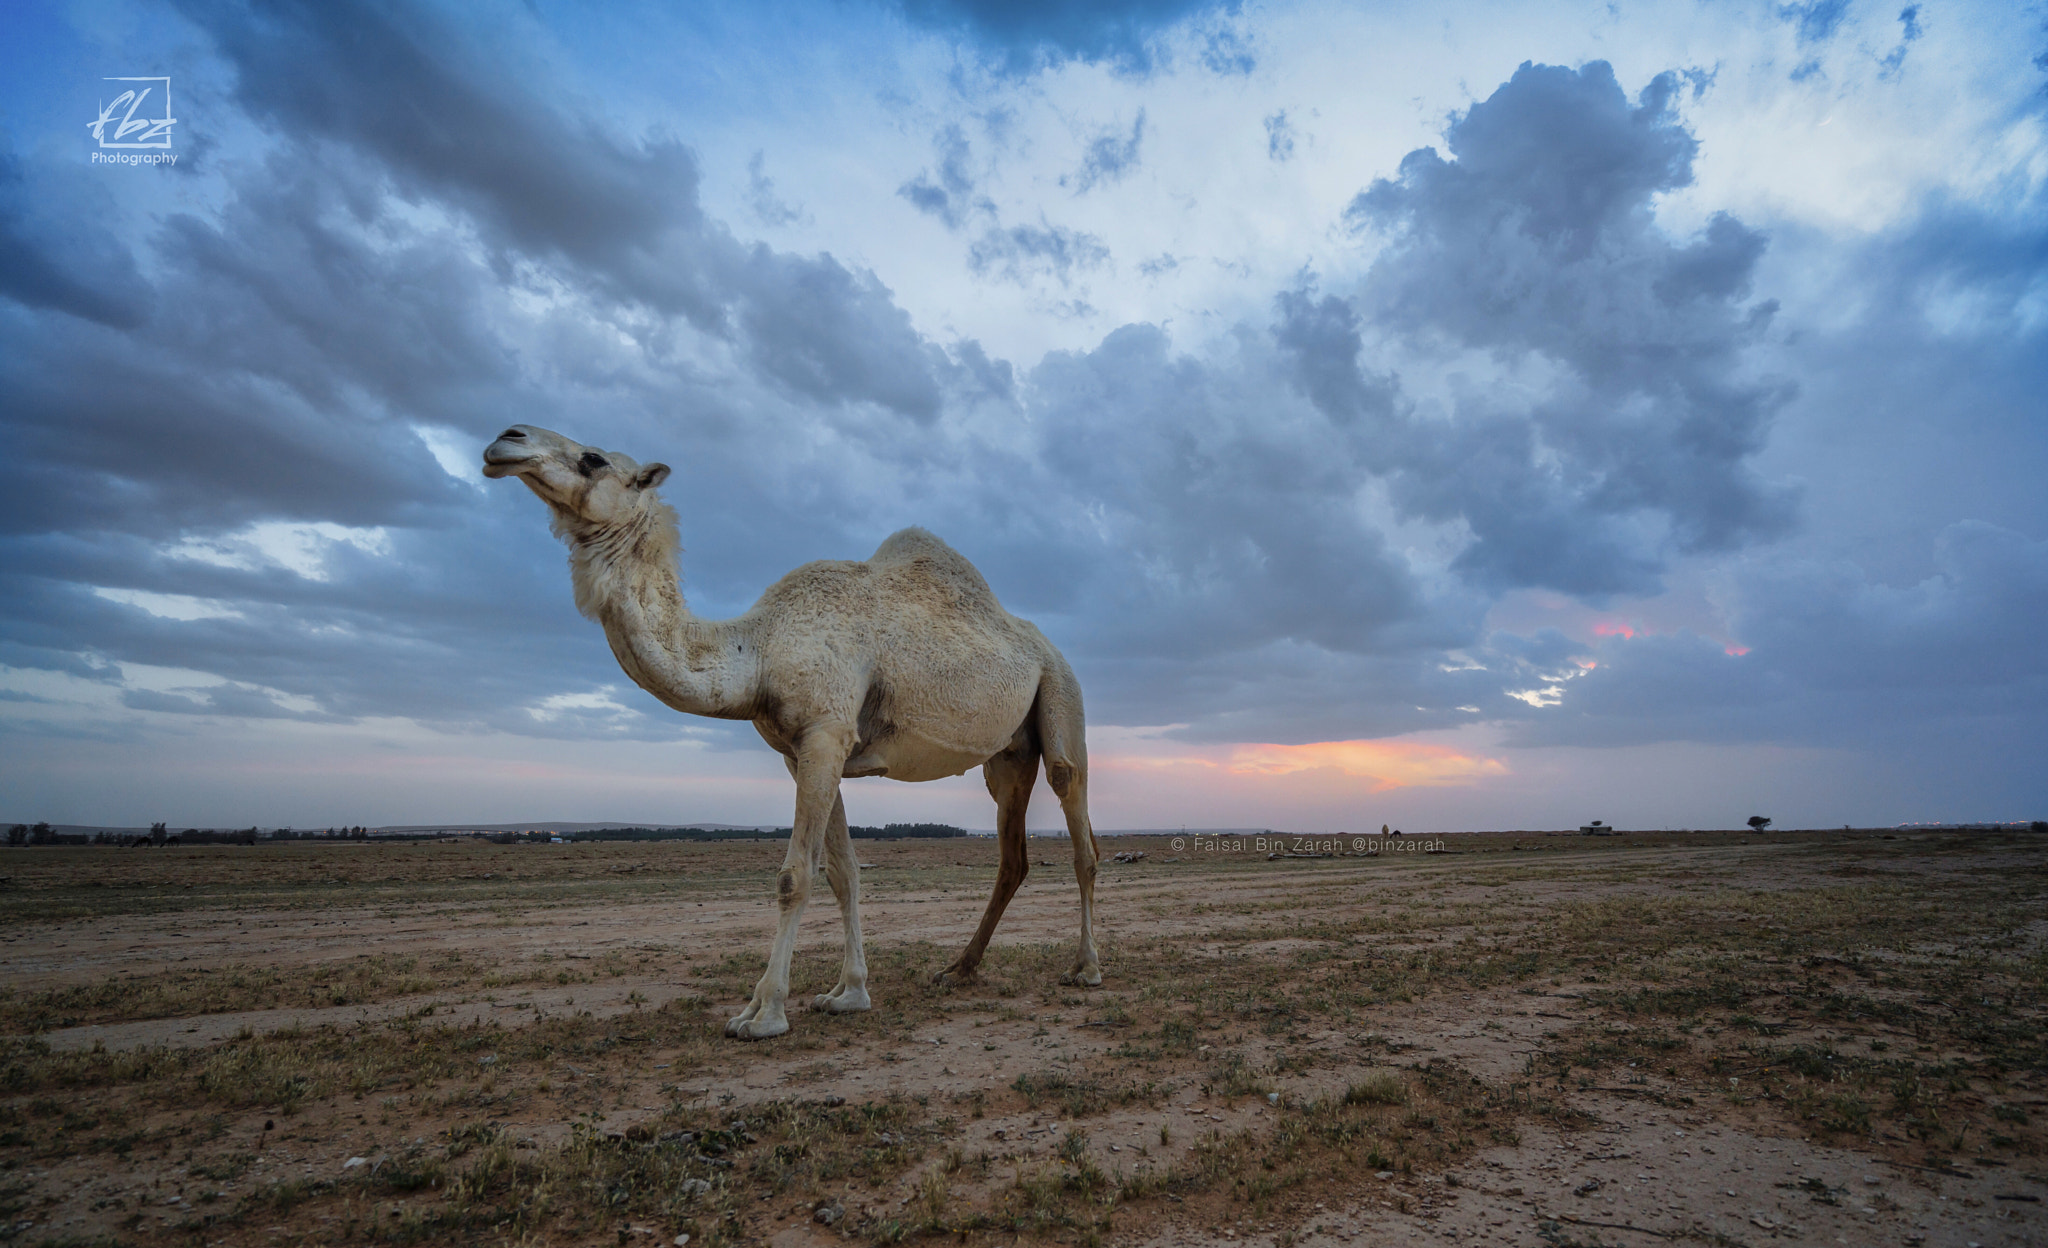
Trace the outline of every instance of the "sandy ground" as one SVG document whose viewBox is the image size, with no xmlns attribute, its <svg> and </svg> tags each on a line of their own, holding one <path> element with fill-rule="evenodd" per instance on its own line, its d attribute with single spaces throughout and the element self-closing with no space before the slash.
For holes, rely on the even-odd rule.
<svg viewBox="0 0 2048 1248">
<path fill-rule="evenodd" d="M 1218 1222 L 1211 1209 L 1177 1222 L 1174 1208 L 1119 1226 L 1116 1242 L 1147 1248 L 1189 1244 L 1602 1243 L 2030 1245 L 2048 1243 L 2042 1157 L 1932 1169 L 1804 1141 L 1786 1124 L 1705 1104 L 1675 1109 L 1648 1073 L 1618 1069 L 1570 1099 L 1595 1125 L 1568 1132 L 1537 1122 L 1437 1173 L 1367 1175 L 1290 1223 Z M 687 847 L 686 886 L 658 895 L 530 898 L 555 865 L 628 858 L 633 847 L 505 847 L 449 850 L 506 871 L 476 872 L 477 897 L 338 894 L 335 905 L 253 904 L 15 923 L 0 929 L 0 982 L 22 993 L 130 976 L 239 965 L 311 966 L 359 953 L 458 954 L 499 965 L 550 955 L 572 968 L 615 951 L 653 954 L 629 971 L 585 983 L 460 987 L 349 1006 L 272 1009 L 72 1026 L 42 1036 L 56 1049 L 212 1046 L 245 1031 L 370 1023 L 432 1008 L 435 1019 L 517 1026 L 533 1018 L 585 1010 L 601 1017 L 706 994 L 707 970 L 732 954 L 761 955 L 773 927 L 770 874 L 779 846 Z M 625 1076 L 629 1090 L 602 1125 L 624 1131 L 668 1098 L 734 1105 L 793 1095 L 865 1099 L 895 1091 L 940 1096 L 999 1090 L 1044 1063 L 1112 1073 L 1117 1036 L 1089 1016 L 1118 995 L 1117 946 L 1133 936 L 1169 936 L 1202 948 L 1219 908 L 1298 903 L 1348 914 L 1401 905 L 1419 894 L 1509 917 L 1569 898 L 1673 886 L 1778 889 L 1825 868 L 1776 844 L 1725 838 L 1711 845 L 1674 840 L 1638 845 L 1623 872 L 1614 846 L 1551 840 L 1520 854 L 1269 862 L 1252 852 L 1202 859 L 1147 842 L 1145 862 L 1104 865 L 1097 909 L 1107 984 L 1078 1008 L 1052 990 L 994 1016 L 950 1016 L 887 1042 L 891 1051 L 739 1044 L 716 1066 L 671 1083 L 659 1055 Z M 1185 1085 L 1165 1103 L 1092 1115 L 1084 1126 L 1105 1170 L 1168 1163 L 1204 1132 L 1245 1130 L 1372 1067 L 1443 1058 L 1489 1081 L 1517 1078 L 1548 1037 L 1596 1018 L 1580 984 L 1561 983 L 1539 996 L 1520 989 L 1425 996 L 1292 1041 L 1331 1055 L 1329 1063 L 1277 1079 L 1279 1105 L 1254 1097 L 1227 1102 Z M 863 844 L 870 947 L 912 941 L 963 944 L 979 919 L 994 853 L 991 845 Z M 167 1167 L 124 1170 L 99 1157 L 5 1163 L 47 1200 L 3 1238 L 20 1242 L 109 1232 L 114 1195 L 171 1216 L 187 1209 L 193 1180 Z M 263 1110 L 237 1116 L 229 1129 L 260 1155 L 248 1183 L 281 1175 L 332 1176 L 375 1144 L 376 1128 L 348 1106 L 300 1121 L 288 1139 L 265 1130 Z M 1034 876 L 1006 914 L 999 942 L 1071 942 L 1077 913 L 1064 842 L 1033 842 Z M 1052 1155 L 1069 1123 L 1054 1112 L 996 1111 L 964 1125 L 958 1144 L 1014 1162 Z M 823 957 L 838 948 L 838 912 L 821 883 L 806 918 L 802 947 Z M 776 1211 L 767 1239 L 777 1245 L 845 1242 L 796 1208 Z M 545 1146 L 568 1130 L 557 1117 L 508 1123 L 515 1134 Z M 885 1208 L 909 1199 L 908 1183 L 859 1194 L 860 1207 Z M 797 1034 L 824 1033 L 834 1021 L 791 1008 Z M 729 1014 L 743 1002 L 719 999 L 706 1006 Z M 166 853 L 150 869 L 181 867 Z M 2043 851 L 2018 858 L 2038 870 Z"/>
</svg>

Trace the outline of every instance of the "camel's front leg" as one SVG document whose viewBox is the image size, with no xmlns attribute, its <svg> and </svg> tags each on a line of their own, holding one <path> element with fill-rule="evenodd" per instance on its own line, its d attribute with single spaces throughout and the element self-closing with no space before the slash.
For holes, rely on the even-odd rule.
<svg viewBox="0 0 2048 1248">
<path fill-rule="evenodd" d="M 832 1013 L 866 1011 L 871 1005 L 866 988 L 867 975 L 859 911 L 860 892 L 857 864 L 841 798 L 835 801 L 825 843 L 827 877 L 841 910 L 845 945 L 840 979 L 831 991 L 814 997 L 812 1008 Z"/>
<path fill-rule="evenodd" d="M 819 849 L 839 796 L 839 778 L 855 738 L 851 730 L 813 729 L 799 745 L 796 763 L 797 799 L 789 847 L 777 879 L 778 926 L 766 968 L 746 1009 L 728 1022 L 725 1033 L 736 1038 L 761 1039 L 785 1033 L 790 1027 L 784 1010 L 789 988 L 789 972 L 799 920 L 806 902 Z"/>
</svg>

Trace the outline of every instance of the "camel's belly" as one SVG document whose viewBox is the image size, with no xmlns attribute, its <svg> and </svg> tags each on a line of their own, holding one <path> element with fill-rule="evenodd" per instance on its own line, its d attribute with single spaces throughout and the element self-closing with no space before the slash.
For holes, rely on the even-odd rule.
<svg viewBox="0 0 2048 1248">
<path fill-rule="evenodd" d="M 849 777 L 878 775 L 908 782 L 922 782 L 959 775 L 981 764 L 1000 749 L 965 748 L 898 736 L 859 751 L 847 761 L 843 774 Z"/>
</svg>

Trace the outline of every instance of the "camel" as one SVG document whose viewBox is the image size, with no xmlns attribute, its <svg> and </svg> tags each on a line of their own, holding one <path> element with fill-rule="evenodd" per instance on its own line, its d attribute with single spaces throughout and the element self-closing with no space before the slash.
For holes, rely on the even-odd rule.
<svg viewBox="0 0 2048 1248">
<path fill-rule="evenodd" d="M 937 982 L 971 982 L 1005 908 L 1028 873 L 1025 814 L 1041 760 L 1070 832 L 1081 902 L 1079 955 L 1063 982 L 1096 987 L 1102 978 L 1092 932 L 1093 892 L 1100 852 L 1088 815 L 1085 725 L 1080 687 L 1064 657 L 1033 625 L 1006 612 L 974 565 L 930 532 L 912 527 L 889 536 L 866 562 L 822 561 L 802 565 L 779 580 L 744 615 L 718 622 L 692 616 L 679 588 L 677 513 L 655 493 L 671 469 L 577 443 L 545 428 L 515 424 L 484 451 L 485 477 L 516 476 L 552 510 L 552 530 L 568 545 L 575 602 L 582 613 L 601 624 L 624 673 L 662 702 L 687 714 L 747 721 L 783 757 L 797 787 L 792 834 L 777 880 L 778 923 L 766 967 L 747 1006 L 726 1025 L 727 1036 L 759 1040 L 789 1031 L 785 1009 L 795 934 L 820 860 L 841 912 L 845 948 L 837 986 L 813 999 L 813 1009 L 834 1014 L 870 1009 L 859 909 L 859 879 L 840 788 L 841 777 L 882 776 L 913 783 L 958 775 L 978 765 L 998 809 L 999 870 L 975 936 Z"/>
</svg>

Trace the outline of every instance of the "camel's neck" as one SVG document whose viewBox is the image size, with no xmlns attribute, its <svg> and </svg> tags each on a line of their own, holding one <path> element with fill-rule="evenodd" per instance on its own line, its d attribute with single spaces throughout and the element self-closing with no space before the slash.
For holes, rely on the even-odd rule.
<svg viewBox="0 0 2048 1248">
<path fill-rule="evenodd" d="M 702 621 L 689 614 L 679 586 L 678 547 L 674 510 L 650 498 L 631 520 L 615 525 L 558 522 L 558 531 L 570 545 L 572 578 L 578 610 L 601 623 L 625 674 L 669 706 L 688 713 L 724 718 L 750 718 L 754 704 L 753 650 L 736 621 Z"/>
</svg>

